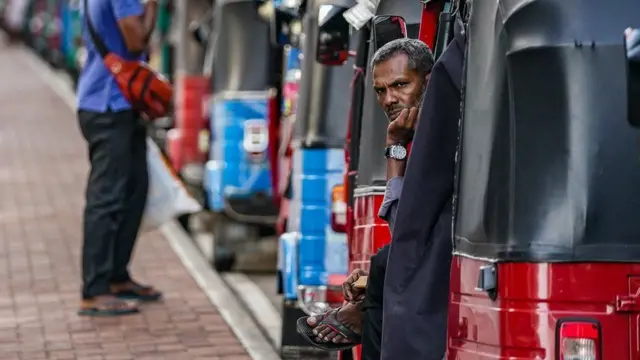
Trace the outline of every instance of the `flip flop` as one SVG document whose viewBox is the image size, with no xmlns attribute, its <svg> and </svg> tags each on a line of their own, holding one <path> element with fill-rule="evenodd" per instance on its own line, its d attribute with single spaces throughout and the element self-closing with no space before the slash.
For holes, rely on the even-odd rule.
<svg viewBox="0 0 640 360">
<path fill-rule="evenodd" d="M 139 309 L 137 307 L 122 300 L 111 300 L 98 303 L 91 306 L 81 306 L 77 313 L 80 316 L 107 317 L 113 317 L 118 316 L 135 314 L 139 312 Z"/>
<path fill-rule="evenodd" d="M 297 320 L 297 332 L 308 342 L 315 347 L 327 351 L 339 351 L 351 349 L 361 343 L 362 341 L 361 335 L 358 334 L 349 329 L 337 320 L 337 315 L 339 309 L 334 309 L 325 313 L 321 321 L 315 326 L 326 325 L 334 331 L 342 336 L 352 343 L 340 343 L 340 344 L 329 342 L 319 342 L 315 341 L 316 335 L 313 334 L 313 329 L 307 322 L 308 317 L 302 317 Z"/>
<path fill-rule="evenodd" d="M 112 293 L 119 299 L 130 300 L 134 300 L 142 302 L 150 302 L 159 301 L 162 297 L 162 293 L 152 287 L 139 284 L 133 281 L 133 287 L 126 290 L 116 291 Z"/>
</svg>

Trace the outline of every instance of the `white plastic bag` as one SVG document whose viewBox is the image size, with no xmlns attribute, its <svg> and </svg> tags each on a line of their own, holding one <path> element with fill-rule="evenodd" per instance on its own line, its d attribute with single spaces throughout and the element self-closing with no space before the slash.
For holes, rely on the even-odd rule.
<svg viewBox="0 0 640 360">
<path fill-rule="evenodd" d="M 175 218 L 181 215 L 195 213 L 202 210 L 201 205 L 188 194 L 181 181 L 173 172 L 160 150 L 152 139 L 147 138 L 147 158 L 149 181 L 149 187 L 147 200 L 141 231 L 147 231 L 155 229 L 165 224 Z"/>
</svg>

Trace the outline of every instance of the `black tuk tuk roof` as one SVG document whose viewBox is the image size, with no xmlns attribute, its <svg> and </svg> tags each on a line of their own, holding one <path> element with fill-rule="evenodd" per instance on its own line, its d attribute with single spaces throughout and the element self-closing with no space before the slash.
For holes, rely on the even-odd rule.
<svg viewBox="0 0 640 360">
<path fill-rule="evenodd" d="M 590 0 L 473 0 L 467 35 L 466 83 L 459 154 L 458 194 L 455 203 L 457 214 L 454 221 L 454 252 L 469 257 L 507 261 L 636 261 L 640 261 L 640 173 L 638 132 L 627 124 L 627 101 L 640 101 L 626 98 L 627 78 L 623 33 L 626 28 L 640 25 L 640 2 L 633 0 L 594 1 Z"/>
<path fill-rule="evenodd" d="M 371 69 L 367 69 L 365 77 L 362 114 L 360 145 L 358 164 L 358 187 L 366 187 L 374 185 L 384 185 L 386 181 L 386 162 L 384 156 L 384 149 L 388 119 L 378 103 L 373 87 L 373 77 Z M 391 15 L 402 16 L 406 22 L 408 38 L 418 38 L 422 6 L 420 0 L 382 0 L 376 11 L 376 15 Z M 375 52 L 373 46 L 369 46 L 368 66 Z M 371 34 L 369 41 L 373 38 L 373 34 Z"/>
<path fill-rule="evenodd" d="M 376 15 L 389 15 L 402 16 L 407 24 L 420 24 L 422 13 L 422 4 L 420 0 L 381 0 L 376 10 Z"/>
<path fill-rule="evenodd" d="M 269 22 L 258 14 L 256 0 L 216 0 L 213 18 L 213 35 L 211 39 L 214 43 L 213 54 L 213 68 L 212 77 L 213 89 L 215 93 L 241 91 L 263 91 L 269 88 L 271 77 L 271 46 L 269 28 Z"/>
<path fill-rule="evenodd" d="M 326 148 L 343 148 L 346 140 L 347 122 L 349 111 L 349 96 L 350 81 L 353 74 L 353 60 L 351 56 L 345 65 L 339 66 L 329 66 L 321 64 L 316 60 L 316 41 L 318 34 L 318 12 L 321 5 L 333 5 L 348 8 L 356 4 L 355 0 L 308 0 L 303 21 L 304 40 L 301 47 L 303 56 L 298 101 L 296 108 L 296 119 L 294 131 L 294 142 L 299 142 L 302 147 L 313 148 L 317 147 Z"/>
</svg>

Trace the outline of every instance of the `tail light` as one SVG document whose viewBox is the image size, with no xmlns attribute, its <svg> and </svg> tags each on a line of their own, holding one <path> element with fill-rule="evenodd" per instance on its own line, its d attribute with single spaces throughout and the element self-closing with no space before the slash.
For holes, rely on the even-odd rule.
<svg viewBox="0 0 640 360">
<path fill-rule="evenodd" d="M 331 226 L 334 231 L 342 233 L 346 232 L 346 222 L 347 204 L 345 200 L 345 186 L 341 184 L 333 187 L 332 192 L 331 219 Z"/>
<path fill-rule="evenodd" d="M 559 335 L 557 347 L 559 350 L 559 360 L 601 360 L 600 351 L 601 344 L 600 329 L 598 322 L 582 321 L 565 321 L 560 324 L 559 331 Z"/>
<path fill-rule="evenodd" d="M 258 119 L 253 119 L 245 121 L 244 125 L 244 129 L 243 148 L 248 155 L 254 160 L 262 160 L 266 154 L 268 146 L 268 130 L 264 120 Z"/>
</svg>

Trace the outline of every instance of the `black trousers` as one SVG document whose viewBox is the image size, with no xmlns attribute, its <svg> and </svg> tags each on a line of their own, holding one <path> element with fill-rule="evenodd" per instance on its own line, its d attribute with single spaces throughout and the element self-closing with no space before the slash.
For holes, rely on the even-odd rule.
<svg viewBox="0 0 640 360">
<path fill-rule="evenodd" d="M 146 132 L 144 123 L 134 111 L 127 111 L 96 113 L 79 110 L 78 115 L 81 131 L 88 144 L 91 169 L 86 190 L 86 202 L 84 214 L 82 263 L 83 279 L 83 298 L 89 298 L 110 293 L 110 284 L 124 282 L 130 280 L 128 269 L 145 207 L 148 187 L 148 179 L 146 153 Z"/>
<path fill-rule="evenodd" d="M 370 268 L 363 307 L 364 315 L 362 341 L 362 360 L 380 360 L 381 354 L 382 325 L 383 305 L 383 296 L 384 282 L 390 245 L 385 245 L 370 259 Z"/>
</svg>

